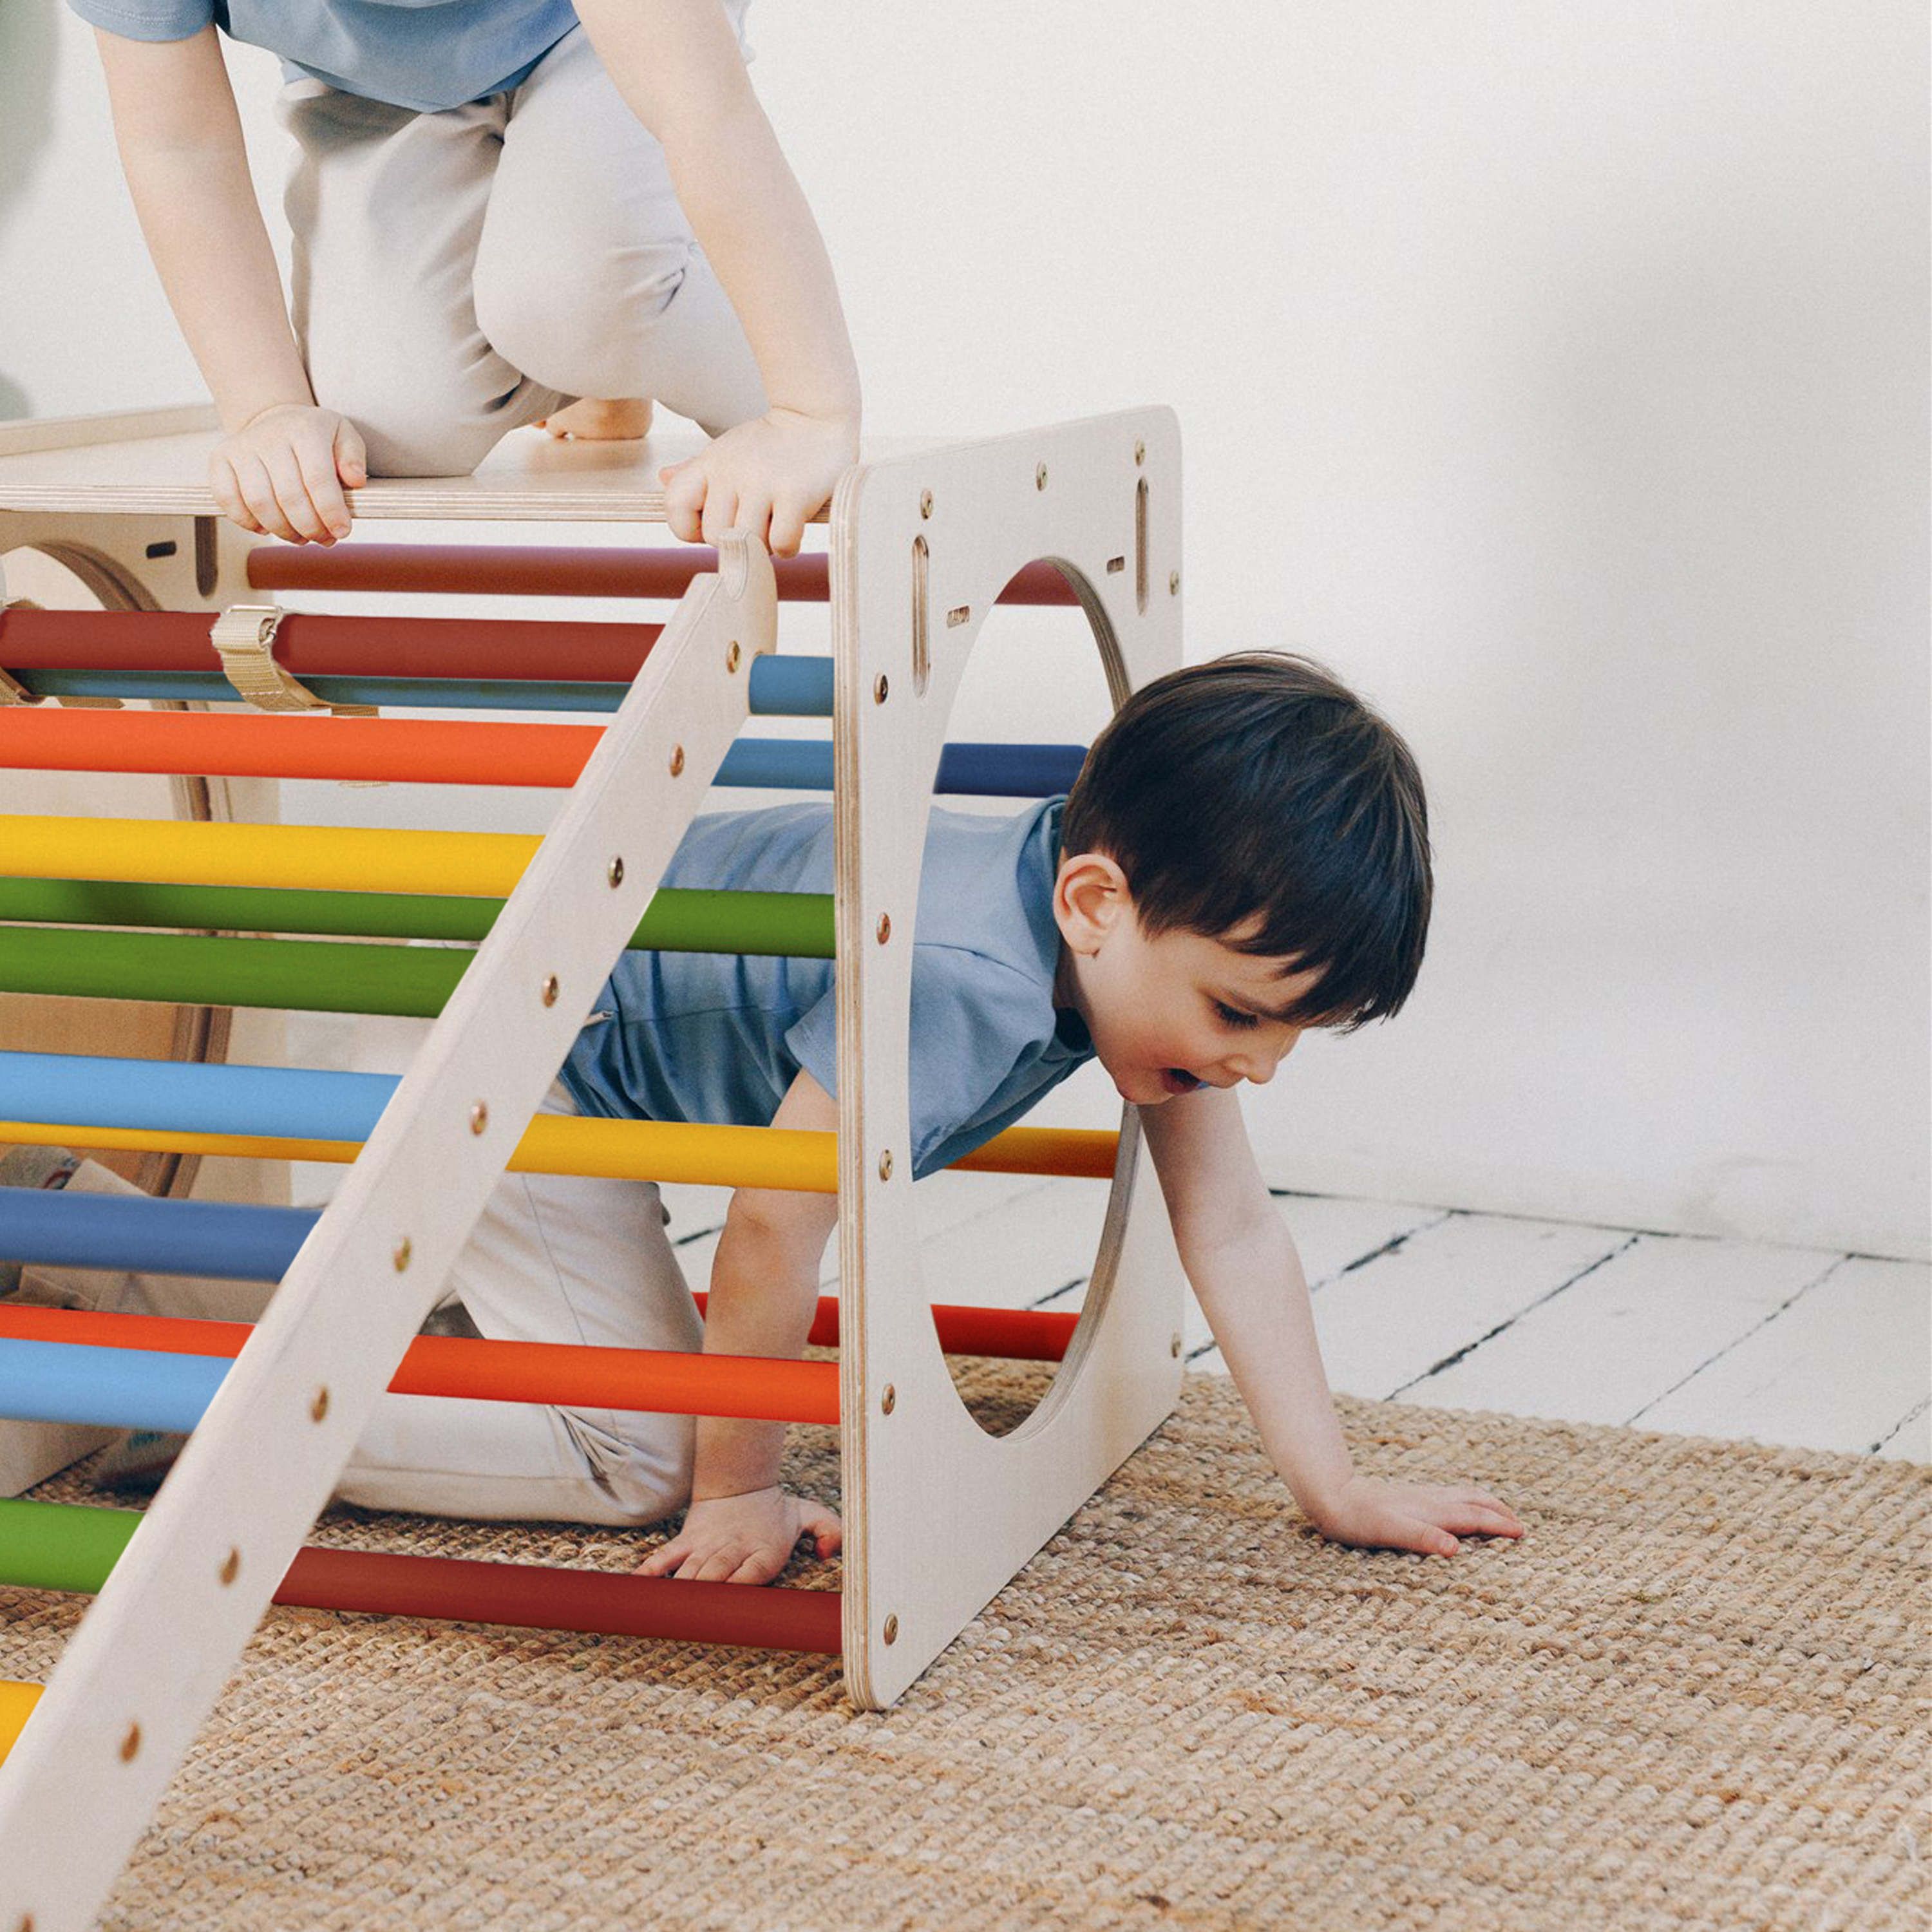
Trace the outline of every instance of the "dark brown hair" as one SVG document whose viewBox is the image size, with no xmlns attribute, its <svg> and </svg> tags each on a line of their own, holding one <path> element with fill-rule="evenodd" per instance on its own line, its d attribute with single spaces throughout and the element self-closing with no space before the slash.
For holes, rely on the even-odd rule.
<svg viewBox="0 0 1932 1932">
<path fill-rule="evenodd" d="M 1398 1011 L 1413 988 L 1424 954 L 1432 891 L 1426 800 L 1414 757 L 1396 731 L 1322 666 L 1289 653 L 1251 652 L 1232 655 L 1156 679 L 1130 698 L 1093 746 L 1064 809 L 1063 852 L 1103 851 L 1120 866 L 1145 931 L 1189 930 L 1320 975 L 1296 1016 L 1346 1030 Z M 1236 941 L 1229 934 L 1258 919 L 1258 928 Z"/>
</svg>

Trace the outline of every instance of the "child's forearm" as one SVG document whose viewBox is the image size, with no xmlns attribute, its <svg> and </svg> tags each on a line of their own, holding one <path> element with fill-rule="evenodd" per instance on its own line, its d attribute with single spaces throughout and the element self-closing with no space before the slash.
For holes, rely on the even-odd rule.
<svg viewBox="0 0 1932 1932">
<path fill-rule="evenodd" d="M 829 256 L 806 200 L 747 79 L 736 43 L 718 7 L 637 4 L 637 0 L 579 0 L 578 13 L 613 82 L 641 122 L 661 142 L 680 203 L 743 327 L 772 408 L 856 426 L 860 410 L 860 381 Z"/>
<path fill-rule="evenodd" d="M 1272 1218 L 1239 1237 L 1182 1256 L 1191 1284 L 1272 1463 L 1311 1521 L 1322 1527 L 1332 1499 L 1351 1474 L 1352 1466 L 1322 1362 L 1304 1272 L 1291 1238 L 1277 1219 Z"/>
<path fill-rule="evenodd" d="M 795 1358 L 802 1353 L 815 1312 L 824 1234 L 803 1233 L 740 1213 L 735 1204 L 714 1260 L 704 1336 L 705 1354 Z M 692 1500 L 743 1494 L 776 1484 L 786 1432 L 784 1423 L 702 1416 L 698 1421 Z"/>
<path fill-rule="evenodd" d="M 240 124 L 211 28 L 204 40 L 148 46 L 100 36 L 116 134 L 126 178 L 161 285 L 228 431 L 271 406 L 312 400 L 309 382 L 289 321 L 278 271 L 254 190 Z"/>
<path fill-rule="evenodd" d="M 748 92 L 728 116 L 696 124 L 666 149 L 672 182 L 696 234 L 742 324 L 772 408 L 856 424 L 861 407 L 859 377 L 831 263 L 814 217 L 762 110 Z"/>
</svg>

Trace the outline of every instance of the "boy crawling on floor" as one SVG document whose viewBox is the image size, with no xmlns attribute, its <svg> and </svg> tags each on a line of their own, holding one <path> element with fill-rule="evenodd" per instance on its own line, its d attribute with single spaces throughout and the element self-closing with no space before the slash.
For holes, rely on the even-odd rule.
<svg viewBox="0 0 1932 1932">
<path fill-rule="evenodd" d="M 1249 1149 L 1235 1089 L 1270 1081 L 1308 1028 L 1348 1030 L 1400 1010 L 1420 967 L 1432 894 L 1424 789 L 1401 737 L 1330 674 L 1301 658 L 1256 652 L 1175 672 L 1134 694 L 1096 742 L 1072 792 L 1008 818 L 933 812 L 921 879 L 912 982 L 910 1094 L 915 1177 L 943 1168 L 1000 1132 L 1090 1058 L 1138 1107 L 1186 1274 L 1276 1471 L 1316 1528 L 1340 1542 L 1454 1556 L 1460 1535 L 1520 1536 L 1517 1517 L 1481 1488 L 1384 1482 L 1355 1472 L 1325 1383 L 1300 1262 Z M 842 1534 L 833 1512 L 778 1486 L 784 1424 L 388 1395 L 384 1397 L 338 1490 L 348 1502 L 446 1515 L 644 1525 L 684 1510 L 682 1525 L 642 1566 L 644 1574 L 761 1583 L 778 1575 L 802 1535 L 830 1556 Z M 802 1352 L 836 1199 L 746 1187 L 734 1193 L 713 1264 L 707 1318 L 701 1324 L 668 1238 L 655 1184 L 508 1173 L 452 1274 L 441 1321 L 490 1337 L 778 1357 Z M 830 960 L 632 952 L 618 964 L 544 1105 L 548 1112 L 836 1131 L 835 1000 Z M 708 816 L 693 824 L 663 881 L 671 886 L 830 892 L 834 878 L 831 806 L 818 804 Z M 94 1305 L 170 1312 L 169 1283 L 151 1278 L 42 1276 L 37 1287 Z M 0 1181 L 107 1190 L 126 1185 L 93 1163 L 22 1148 L 0 1162 Z"/>
</svg>

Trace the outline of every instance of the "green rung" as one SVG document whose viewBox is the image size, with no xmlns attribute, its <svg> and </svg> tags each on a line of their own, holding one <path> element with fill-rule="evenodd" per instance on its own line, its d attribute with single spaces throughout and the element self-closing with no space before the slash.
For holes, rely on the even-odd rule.
<svg viewBox="0 0 1932 1932">
<path fill-rule="evenodd" d="M 0 878 L 0 920 L 74 926 L 170 927 L 200 932 L 298 934 L 475 941 L 487 935 L 504 902 L 495 898 L 78 880 Z M 665 888 L 656 893 L 629 943 L 632 949 L 829 958 L 834 956 L 834 904 L 830 894 L 712 891 Z"/>
<path fill-rule="evenodd" d="M 0 1586 L 97 1594 L 143 1519 L 138 1512 L 14 1499 L 0 1499 Z"/>
</svg>

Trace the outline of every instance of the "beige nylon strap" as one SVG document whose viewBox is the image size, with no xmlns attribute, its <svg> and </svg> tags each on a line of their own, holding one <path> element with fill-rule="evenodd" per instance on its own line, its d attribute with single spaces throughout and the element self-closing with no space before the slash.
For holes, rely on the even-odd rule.
<svg viewBox="0 0 1932 1932">
<path fill-rule="evenodd" d="M 331 704 L 311 692 L 278 664 L 272 651 L 283 612 L 275 605 L 236 604 L 224 610 L 212 624 L 212 640 L 226 678 L 241 697 L 254 708 L 272 712 L 330 711 L 341 716 L 376 716 L 374 706 Z"/>
</svg>

